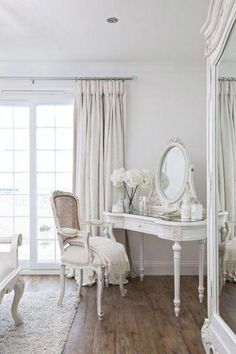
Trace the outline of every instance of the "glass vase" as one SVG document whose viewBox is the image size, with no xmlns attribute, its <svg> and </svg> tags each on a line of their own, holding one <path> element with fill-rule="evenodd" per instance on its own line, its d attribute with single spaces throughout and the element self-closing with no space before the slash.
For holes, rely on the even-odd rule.
<svg viewBox="0 0 236 354">
<path fill-rule="evenodd" d="M 131 200 L 129 200 L 129 214 L 133 214 L 134 212 L 134 210 L 133 199 Z"/>
</svg>

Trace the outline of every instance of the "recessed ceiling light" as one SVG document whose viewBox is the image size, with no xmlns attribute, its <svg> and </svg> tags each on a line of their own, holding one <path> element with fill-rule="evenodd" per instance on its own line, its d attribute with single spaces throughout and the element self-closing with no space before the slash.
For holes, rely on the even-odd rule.
<svg viewBox="0 0 236 354">
<path fill-rule="evenodd" d="M 109 17 L 111 18 L 107 18 L 107 22 L 110 23 L 117 23 L 118 22 L 118 18 L 114 17 Z"/>
</svg>

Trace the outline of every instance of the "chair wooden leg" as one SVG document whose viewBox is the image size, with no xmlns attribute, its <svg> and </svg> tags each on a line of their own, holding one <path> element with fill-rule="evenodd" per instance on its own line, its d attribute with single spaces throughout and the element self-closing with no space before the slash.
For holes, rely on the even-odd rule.
<svg viewBox="0 0 236 354">
<path fill-rule="evenodd" d="M 67 278 L 70 279 L 75 277 L 75 269 L 74 268 L 70 268 L 68 274 L 67 273 Z"/>
<path fill-rule="evenodd" d="M 60 296 L 58 302 L 58 306 L 61 306 L 62 304 L 62 302 L 64 297 L 65 289 L 65 265 L 61 265 L 60 270 Z"/>
<path fill-rule="evenodd" d="M 78 274 L 77 285 L 78 283 L 78 295 L 81 296 L 81 291 L 83 283 L 83 269 L 79 269 Z"/>
<path fill-rule="evenodd" d="M 104 314 L 103 315 L 102 308 L 102 299 L 104 283 L 104 268 L 102 267 L 98 267 L 97 272 L 97 311 L 98 319 L 100 320 L 102 319 Z"/>
<path fill-rule="evenodd" d="M 124 278 L 122 275 L 120 278 L 119 284 L 120 292 L 122 297 L 125 297 L 127 293 L 127 291 L 124 287 Z"/>
<path fill-rule="evenodd" d="M 105 283 L 106 287 L 109 287 L 109 276 L 108 267 L 106 267 L 105 270 Z"/>
<path fill-rule="evenodd" d="M 20 277 L 14 287 L 14 291 L 15 293 L 13 301 L 11 310 L 14 321 L 16 326 L 17 326 L 23 323 L 23 319 L 22 318 L 18 312 L 18 307 L 19 303 L 24 291 L 24 288 L 25 284 L 23 278 Z"/>
</svg>

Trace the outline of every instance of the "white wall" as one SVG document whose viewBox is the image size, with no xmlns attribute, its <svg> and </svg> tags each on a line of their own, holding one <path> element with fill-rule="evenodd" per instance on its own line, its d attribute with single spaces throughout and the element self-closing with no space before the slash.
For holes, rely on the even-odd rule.
<svg viewBox="0 0 236 354">
<path fill-rule="evenodd" d="M 145 168 L 154 169 L 161 152 L 171 137 L 179 137 L 184 141 L 190 160 L 195 166 L 195 185 L 197 194 L 201 202 L 206 203 L 206 119 L 205 68 L 199 69 L 187 67 L 164 67 L 153 66 L 140 69 L 137 81 L 131 83 L 127 102 L 128 108 L 128 131 L 127 168 Z M 172 259 L 171 243 L 149 236 L 145 237 L 145 268 L 150 273 L 172 273 L 173 266 Z M 186 273 L 197 273 L 197 243 L 183 245 L 182 272 Z M 131 248 L 133 256 L 137 264 L 138 258 L 137 234 L 131 233 Z"/>
<path fill-rule="evenodd" d="M 162 150 L 172 137 L 179 137 L 184 141 L 190 160 L 195 166 L 195 184 L 197 195 L 205 205 L 206 201 L 206 102 L 205 65 L 200 66 L 180 65 L 139 64 L 131 63 L 126 64 L 116 63 L 109 64 L 105 63 L 49 63 L 45 62 L 33 63 L 2 63 L 0 65 L 0 76 L 14 75 L 53 76 L 82 75 L 86 76 L 97 75 L 101 76 L 118 75 L 137 75 L 137 80 L 128 83 L 127 106 L 127 127 L 128 131 L 127 138 L 127 168 L 154 168 Z M 145 260 L 146 272 L 154 274 L 167 274 L 172 273 L 172 258 L 171 243 L 148 235 L 145 239 Z M 193 243 L 184 245 L 182 263 L 184 273 L 197 273 L 197 245 Z M 138 263 L 138 235 L 130 232 L 131 247 L 133 258 Z M 73 93 L 74 83 L 56 82 L 57 87 L 68 87 Z M 47 83 L 35 83 L 36 86 L 46 87 Z M 0 82 L 0 89 L 10 85 Z M 21 83 L 17 82 L 18 88 Z M 55 85 L 49 82 L 48 85 Z"/>
</svg>

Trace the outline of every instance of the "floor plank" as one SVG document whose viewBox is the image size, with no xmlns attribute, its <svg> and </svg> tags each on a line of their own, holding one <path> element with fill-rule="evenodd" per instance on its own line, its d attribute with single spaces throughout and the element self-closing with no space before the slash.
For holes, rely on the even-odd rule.
<svg viewBox="0 0 236 354">
<path fill-rule="evenodd" d="M 64 349 L 63 354 L 205 354 L 201 341 L 200 330 L 206 316 L 206 295 L 203 304 L 199 303 L 197 287 L 198 287 L 198 278 L 194 276 L 181 276 L 181 313 L 178 319 L 174 316 L 173 303 L 173 276 L 145 276 L 143 283 L 138 279 L 131 279 L 126 287 L 128 291 L 127 297 L 121 298 L 118 287 L 112 286 L 104 289 L 104 303 L 103 307 L 105 315 L 102 321 L 97 321 L 96 308 L 96 286 L 82 289 L 82 297 Z M 59 278 L 55 276 L 33 276 L 26 278 L 26 291 L 36 291 L 44 289 L 59 291 Z M 66 290 L 68 292 L 76 288 L 75 282 L 67 279 Z"/>
</svg>

